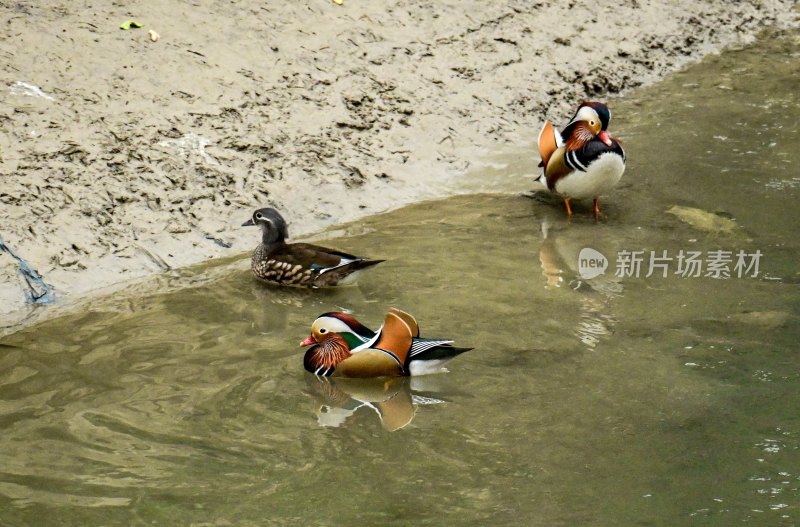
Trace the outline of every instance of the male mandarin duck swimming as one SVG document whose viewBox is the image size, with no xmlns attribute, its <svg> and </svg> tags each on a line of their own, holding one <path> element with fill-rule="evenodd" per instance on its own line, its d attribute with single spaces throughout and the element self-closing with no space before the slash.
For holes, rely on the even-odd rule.
<svg viewBox="0 0 800 527">
<path fill-rule="evenodd" d="M 286 244 L 285 240 L 288 236 L 288 229 L 284 218 L 274 208 L 263 208 L 254 212 L 253 217 L 242 226 L 260 226 L 262 233 L 262 242 L 256 247 L 251 260 L 252 271 L 258 278 L 281 285 L 315 287 L 321 287 L 352 283 L 356 278 L 359 271 L 382 262 L 384 260 L 370 260 L 324 247 L 305 243 Z"/>
<path fill-rule="evenodd" d="M 575 115 L 560 134 L 555 129 L 547 120 L 538 138 L 538 148 L 542 160 L 540 165 L 543 169 L 537 180 L 553 192 L 560 194 L 564 199 L 568 215 L 572 214 L 569 200 L 593 198 L 595 218 L 599 215 L 598 197 L 612 188 L 620 179 L 625 169 L 625 154 L 619 141 L 611 136 L 607 131 L 611 115 L 610 111 L 605 104 L 598 102 L 585 102 L 580 105 Z"/>
<path fill-rule="evenodd" d="M 456 356 L 473 348 L 459 348 L 452 346 L 453 341 L 448 339 L 419 339 L 419 327 L 413 316 L 400 310 L 391 308 L 378 332 L 374 332 L 347 314 L 338 312 L 322 314 L 312 324 L 310 336 L 301 342 L 301 346 L 312 346 L 304 355 L 304 366 L 307 371 L 322 376 L 353 377 L 357 378 L 416 375 L 421 375 L 443 371 L 443 365 Z"/>
</svg>

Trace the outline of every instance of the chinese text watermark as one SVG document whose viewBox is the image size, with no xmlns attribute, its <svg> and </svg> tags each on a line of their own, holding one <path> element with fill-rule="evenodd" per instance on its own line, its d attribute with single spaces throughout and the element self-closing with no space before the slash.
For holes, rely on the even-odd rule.
<svg viewBox="0 0 800 527">
<path fill-rule="evenodd" d="M 759 275 L 759 267 L 762 255 L 761 251 L 748 252 L 744 250 L 725 250 L 693 251 L 680 249 L 677 253 L 666 251 L 622 250 L 617 252 L 614 276 L 621 278 L 648 278 L 653 276 L 665 278 L 671 275 L 687 278 L 697 278 L 702 277 L 716 279 L 743 278 L 749 277 L 754 278 Z M 609 260 L 599 251 L 587 247 L 580 251 L 578 259 L 578 268 L 580 276 L 584 279 L 591 279 L 604 273 L 609 266 Z"/>
</svg>

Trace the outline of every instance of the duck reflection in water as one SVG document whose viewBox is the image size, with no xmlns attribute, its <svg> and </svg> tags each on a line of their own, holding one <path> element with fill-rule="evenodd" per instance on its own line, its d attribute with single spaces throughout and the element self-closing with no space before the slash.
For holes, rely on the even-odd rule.
<svg viewBox="0 0 800 527">
<path fill-rule="evenodd" d="M 441 404 L 446 401 L 416 393 L 412 389 L 412 379 L 408 377 L 378 378 L 357 379 L 351 378 L 321 377 L 306 372 L 306 381 L 310 394 L 314 400 L 314 409 L 319 425 L 325 427 L 339 427 L 344 425 L 358 413 L 374 412 L 384 429 L 391 432 L 401 429 L 413 420 L 418 405 Z"/>
<path fill-rule="evenodd" d="M 623 294 L 623 284 L 615 274 L 613 267 L 606 268 L 603 273 L 589 279 L 582 278 L 579 266 L 579 259 L 582 250 L 589 248 L 609 257 L 616 255 L 621 242 L 613 232 L 604 232 L 603 237 L 598 236 L 595 223 L 580 224 L 573 222 L 565 224 L 562 217 L 556 217 L 552 211 L 545 211 L 540 223 L 543 241 L 540 246 L 538 255 L 545 289 L 556 291 L 560 290 L 575 291 L 579 296 L 580 308 L 580 320 L 573 332 L 587 348 L 593 348 L 605 337 L 611 334 L 616 323 L 616 319 L 612 312 L 613 300 Z"/>
</svg>

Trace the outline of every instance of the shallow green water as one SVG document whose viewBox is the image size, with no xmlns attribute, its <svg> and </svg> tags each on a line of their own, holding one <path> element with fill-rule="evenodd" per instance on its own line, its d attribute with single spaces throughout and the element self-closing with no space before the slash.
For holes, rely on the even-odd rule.
<svg viewBox="0 0 800 527">
<path fill-rule="evenodd" d="M 510 175 L 508 194 L 463 196 L 414 206 L 348 226 L 326 244 L 389 260 L 364 276 L 358 286 L 327 291 L 290 291 L 261 286 L 244 270 L 201 269 L 184 273 L 176 282 L 191 286 L 151 295 L 133 300 L 98 302 L 86 311 L 30 327 L 0 340 L 0 525 L 665 525 L 796 525 L 800 516 L 800 376 L 797 263 L 800 242 L 799 33 L 771 33 L 758 45 L 712 58 L 658 85 L 615 102 L 613 130 L 624 139 L 630 162 L 622 187 L 602 203 L 607 221 L 596 224 L 584 204 L 570 223 L 558 202 L 515 195 L 525 185 Z M 448 374 L 364 387 L 324 384 L 303 372 L 299 343 L 316 314 L 336 308 L 350 309 L 367 324 L 377 327 L 388 305 L 415 313 L 426 336 L 447 336 L 475 350 L 454 360 Z M 667 262 L 669 277 L 647 276 L 649 252 L 711 251 L 762 252 L 758 275 L 726 278 L 677 276 L 677 261 Z M 736 222 L 729 232 L 708 231 L 665 212 L 675 205 L 700 209 Z M 610 260 L 605 274 L 585 281 L 579 276 L 578 253 L 591 246 Z M 620 251 L 647 251 L 641 276 L 615 276 Z M 508 160 L 510 170 L 527 164 L 520 155 Z"/>
</svg>

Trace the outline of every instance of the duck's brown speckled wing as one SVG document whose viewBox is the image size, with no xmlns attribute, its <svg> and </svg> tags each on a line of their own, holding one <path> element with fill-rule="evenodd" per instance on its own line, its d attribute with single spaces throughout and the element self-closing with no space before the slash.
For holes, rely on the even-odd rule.
<svg viewBox="0 0 800 527">
<path fill-rule="evenodd" d="M 367 260 L 350 254 L 307 243 L 285 244 L 270 246 L 260 245 L 254 253 L 252 267 L 255 274 L 262 279 L 286 285 L 319 287 L 336 285 L 343 279 L 356 271 L 379 263 L 384 260 Z"/>
<path fill-rule="evenodd" d="M 274 248 L 269 254 L 267 258 L 293 265 L 299 265 L 305 269 L 322 269 L 335 267 L 341 264 L 343 259 L 354 260 L 358 259 L 358 257 L 323 247 L 304 243 L 294 243 L 292 244 L 284 244 Z"/>
</svg>

